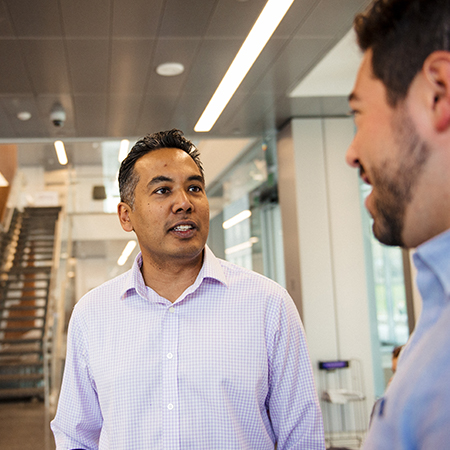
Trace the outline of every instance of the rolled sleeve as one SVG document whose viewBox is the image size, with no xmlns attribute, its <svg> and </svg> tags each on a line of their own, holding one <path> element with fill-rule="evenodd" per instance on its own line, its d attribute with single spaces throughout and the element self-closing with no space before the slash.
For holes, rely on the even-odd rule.
<svg viewBox="0 0 450 450">
<path fill-rule="evenodd" d="M 98 449 L 99 438 L 103 422 L 102 416 L 94 382 L 91 378 L 87 355 L 85 336 L 82 325 L 78 319 L 75 310 L 69 326 L 68 334 L 66 362 L 57 413 L 51 425 L 55 438 L 57 449 L 67 449 L 82 448 L 86 450 Z"/>
<path fill-rule="evenodd" d="M 270 383 L 269 411 L 279 450 L 297 449 L 308 450 L 325 450 L 322 416 L 318 401 L 303 327 L 296 308 L 291 298 L 287 294 L 279 307 L 276 320 L 271 328 L 272 332 L 271 343 L 269 347 Z"/>
</svg>

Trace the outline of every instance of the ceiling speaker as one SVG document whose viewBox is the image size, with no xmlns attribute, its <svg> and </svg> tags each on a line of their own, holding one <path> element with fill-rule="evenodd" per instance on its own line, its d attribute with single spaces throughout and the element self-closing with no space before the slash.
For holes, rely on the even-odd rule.
<svg viewBox="0 0 450 450">
<path fill-rule="evenodd" d="M 105 186 L 101 185 L 96 185 L 98 186 L 93 186 L 93 192 L 92 196 L 93 200 L 104 200 L 107 198 L 106 193 Z"/>
</svg>

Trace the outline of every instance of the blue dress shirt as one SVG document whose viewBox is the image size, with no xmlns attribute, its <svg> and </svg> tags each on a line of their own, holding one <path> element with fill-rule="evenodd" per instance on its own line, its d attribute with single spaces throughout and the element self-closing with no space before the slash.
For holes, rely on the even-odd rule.
<svg viewBox="0 0 450 450">
<path fill-rule="evenodd" d="M 450 229 L 418 247 L 413 259 L 418 271 L 417 282 L 423 301 L 423 309 L 415 330 L 406 346 L 401 352 L 396 373 L 382 400 L 377 403 L 373 416 L 373 421 L 363 448 L 367 450 L 438 450 L 450 448 Z"/>
<path fill-rule="evenodd" d="M 195 449 L 219 450 L 223 449 L 256 450 L 273 449 L 276 441 L 278 450 L 296 449 L 324 450 L 323 425 L 303 329 L 293 301 L 282 287 L 267 278 L 219 259 L 206 247 L 203 266 L 195 282 L 173 304 L 145 285 L 140 270 L 142 259 L 139 254 L 130 271 L 89 292 L 76 305 L 70 322 L 66 365 L 57 414 L 51 425 L 59 449 L 182 450 Z"/>
</svg>

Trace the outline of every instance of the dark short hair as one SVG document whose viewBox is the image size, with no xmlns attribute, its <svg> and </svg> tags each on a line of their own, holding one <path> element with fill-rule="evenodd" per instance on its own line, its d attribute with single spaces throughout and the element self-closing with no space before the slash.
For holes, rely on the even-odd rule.
<svg viewBox="0 0 450 450">
<path fill-rule="evenodd" d="M 147 135 L 143 138 L 137 141 L 121 164 L 118 177 L 120 196 L 121 201 L 127 204 L 132 208 L 134 207 L 134 192 L 139 180 L 139 176 L 134 169 L 137 160 L 148 153 L 157 149 L 170 148 L 175 148 L 185 151 L 193 160 L 197 166 L 204 180 L 204 172 L 202 164 L 200 160 L 200 153 L 193 143 L 184 137 L 183 132 L 177 129 L 173 129 L 168 131 L 162 131 Z"/>
<path fill-rule="evenodd" d="M 405 99 L 412 81 L 420 71 L 427 57 L 436 50 L 450 50 L 450 0 L 374 0 L 365 12 L 356 16 L 354 24 L 359 46 L 364 51 L 372 49 L 372 69 L 375 77 L 382 81 L 387 91 L 387 101 L 394 107 L 398 101 Z"/>
</svg>

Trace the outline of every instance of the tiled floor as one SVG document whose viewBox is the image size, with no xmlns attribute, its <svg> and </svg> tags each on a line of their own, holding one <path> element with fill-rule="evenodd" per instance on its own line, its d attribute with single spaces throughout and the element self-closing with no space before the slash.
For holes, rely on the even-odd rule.
<svg viewBox="0 0 450 450">
<path fill-rule="evenodd" d="M 20 401 L 15 402 L 0 402 L 0 450 L 54 450 L 55 446 L 49 426 L 50 418 L 45 411 L 45 407 L 43 402 L 33 401 Z"/>
</svg>

